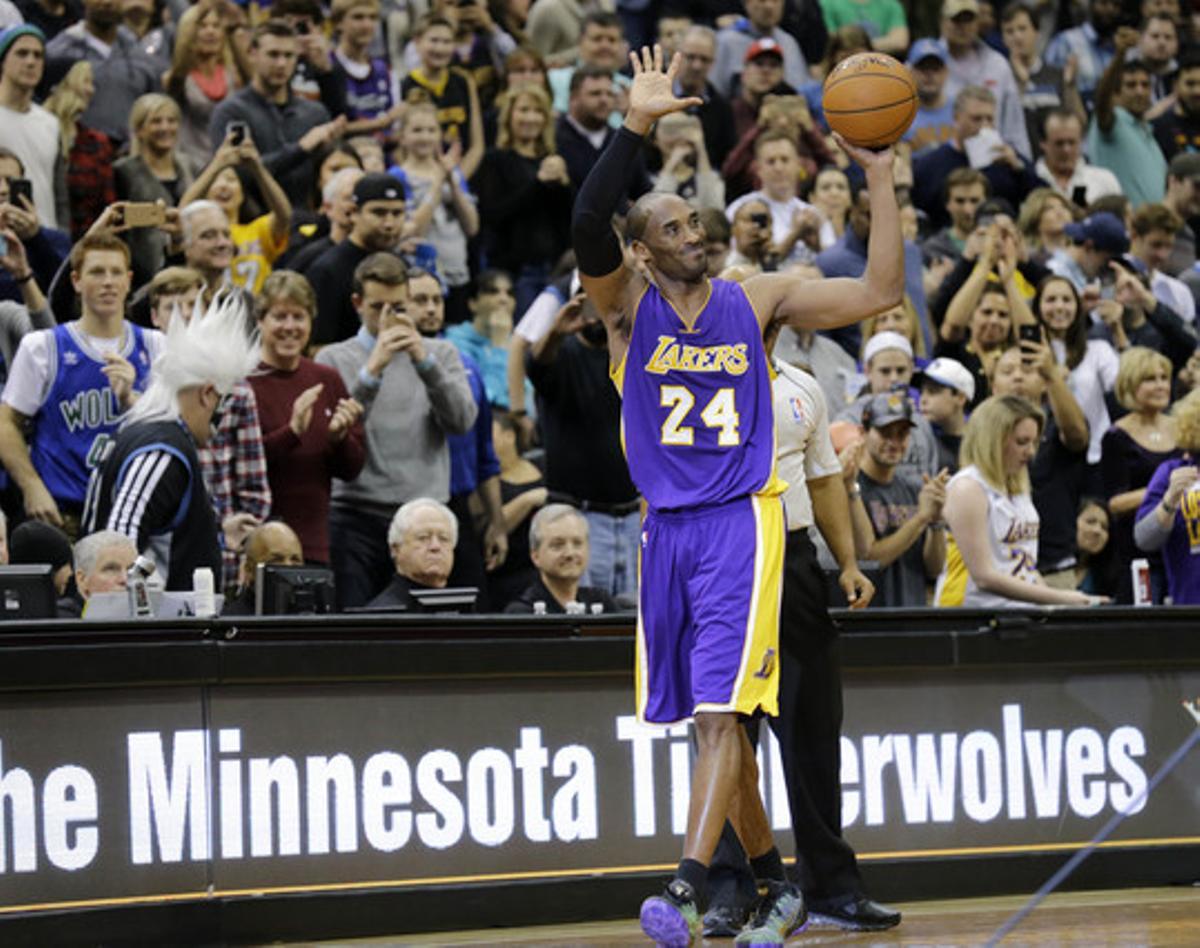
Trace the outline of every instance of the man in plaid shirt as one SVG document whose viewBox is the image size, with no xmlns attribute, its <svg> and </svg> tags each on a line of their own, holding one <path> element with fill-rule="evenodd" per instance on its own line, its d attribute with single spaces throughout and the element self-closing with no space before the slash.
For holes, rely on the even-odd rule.
<svg viewBox="0 0 1200 948">
<path fill-rule="evenodd" d="M 244 382 L 239 382 L 219 406 L 212 422 L 215 432 L 206 445 L 198 450 L 203 476 L 223 533 L 221 588 L 233 589 L 237 583 L 238 556 L 242 543 L 253 528 L 268 519 L 271 498 L 257 406 L 253 390 Z M 149 293 L 154 325 L 165 330 L 176 309 L 185 318 L 190 318 L 203 285 L 202 275 L 190 268 L 174 267 L 159 272 L 150 284 Z"/>
</svg>

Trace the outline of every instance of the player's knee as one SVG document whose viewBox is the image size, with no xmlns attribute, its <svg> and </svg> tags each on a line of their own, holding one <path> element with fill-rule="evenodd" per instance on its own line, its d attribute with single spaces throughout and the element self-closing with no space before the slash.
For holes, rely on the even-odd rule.
<svg viewBox="0 0 1200 948">
<path fill-rule="evenodd" d="M 704 712 L 695 715 L 694 722 L 698 741 L 701 745 L 716 744 L 729 739 L 738 726 L 737 716 L 731 713 Z"/>
</svg>

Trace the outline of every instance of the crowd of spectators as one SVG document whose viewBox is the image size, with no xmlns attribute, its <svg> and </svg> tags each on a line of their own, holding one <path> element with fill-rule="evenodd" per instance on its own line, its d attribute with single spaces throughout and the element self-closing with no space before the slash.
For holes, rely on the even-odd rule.
<svg viewBox="0 0 1200 948">
<path fill-rule="evenodd" d="M 245 606 L 257 563 L 308 563 L 333 569 L 339 607 L 412 607 L 414 587 L 473 586 L 487 611 L 610 611 L 634 600 L 642 509 L 622 456 L 618 396 L 609 379 L 605 327 L 580 292 L 568 244 L 573 195 L 623 119 L 630 47 L 657 40 L 680 57 L 675 91 L 703 103 L 663 120 L 646 140 L 627 199 L 652 191 L 678 193 L 702 211 L 710 276 L 736 280 L 778 269 L 816 278 L 862 274 L 871 222 L 862 173 L 835 144 L 821 109 L 821 81 L 846 56 L 877 49 L 905 61 L 919 94 L 916 120 L 896 147 L 895 186 L 903 212 L 905 295 L 901 306 L 829 335 L 783 330 L 774 358 L 812 373 L 827 407 L 860 557 L 876 570 L 876 606 L 1133 602 L 1138 561 L 1146 559 L 1153 601 L 1200 602 L 1200 426 L 1196 230 L 1200 223 L 1200 14 L 1176 0 L 1101 0 L 995 4 L 982 0 L 454 0 L 198 0 L 14 0 L 0 5 L 0 504 L 13 528 L 6 554 L 32 548 L 48 559 L 68 600 L 118 588 L 136 553 L 157 549 L 161 573 L 171 566 L 146 509 L 95 522 L 88 495 L 124 417 L 151 383 L 166 329 L 212 306 L 239 306 L 260 344 L 259 369 L 220 398 L 209 439 L 195 445 L 222 551 L 220 584 L 234 609 Z M 987 545 L 1001 517 L 1012 526 L 1004 551 Z"/>
</svg>

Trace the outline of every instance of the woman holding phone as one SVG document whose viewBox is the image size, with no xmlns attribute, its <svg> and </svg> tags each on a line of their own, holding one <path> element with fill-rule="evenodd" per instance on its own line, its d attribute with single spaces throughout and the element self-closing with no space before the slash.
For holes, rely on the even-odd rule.
<svg viewBox="0 0 1200 948">
<path fill-rule="evenodd" d="M 1106 398 L 1116 384 L 1120 357 L 1106 340 L 1088 338 L 1090 319 L 1073 284 L 1063 276 L 1051 275 L 1042 280 L 1037 289 L 1032 308 L 1036 321 L 1030 324 L 1025 313 L 1019 315 L 1018 332 L 1022 338 L 1048 341 L 1058 364 L 1069 370 L 1068 384 L 1087 417 L 1090 432 L 1087 460 L 1089 466 L 1088 493 L 1100 493 L 1099 465 L 1101 453 L 1101 440 L 1111 424 Z"/>
<path fill-rule="evenodd" d="M 160 93 L 149 93 L 136 99 L 130 114 L 130 154 L 114 164 L 116 193 L 119 200 L 140 204 L 162 203 L 164 207 L 182 206 L 181 199 L 193 180 L 195 167 L 178 149 L 181 111 L 174 99 Z M 135 288 L 147 282 L 164 266 L 168 249 L 167 235 L 157 228 L 137 225 L 124 236 L 131 248 Z"/>
</svg>

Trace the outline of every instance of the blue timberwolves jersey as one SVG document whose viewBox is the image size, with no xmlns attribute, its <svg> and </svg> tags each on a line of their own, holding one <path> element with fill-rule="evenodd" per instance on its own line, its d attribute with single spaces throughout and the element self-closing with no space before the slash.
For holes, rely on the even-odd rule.
<svg viewBox="0 0 1200 948">
<path fill-rule="evenodd" d="M 625 360 L 612 374 L 622 396 L 622 436 L 631 477 L 652 509 L 673 509 L 714 504 L 760 492 L 780 493 L 783 485 L 775 477 L 774 421 L 771 378 L 757 317 L 741 285 L 714 279 L 707 303 L 689 331 L 673 307 L 652 284 L 638 301 Z"/>
<path fill-rule="evenodd" d="M 102 455 L 104 446 L 115 434 L 121 415 L 115 394 L 102 370 L 106 364 L 101 355 L 83 342 L 74 322 L 43 331 L 50 335 L 49 358 L 52 374 L 48 396 L 36 418 L 31 445 L 31 460 L 54 500 L 83 505 L 91 469 Z M 120 354 L 133 365 L 135 372 L 134 390 L 143 392 L 148 381 L 151 360 L 143 328 L 127 323 Z"/>
</svg>

